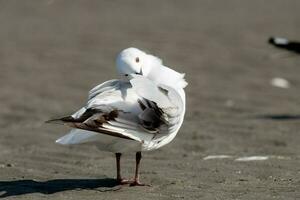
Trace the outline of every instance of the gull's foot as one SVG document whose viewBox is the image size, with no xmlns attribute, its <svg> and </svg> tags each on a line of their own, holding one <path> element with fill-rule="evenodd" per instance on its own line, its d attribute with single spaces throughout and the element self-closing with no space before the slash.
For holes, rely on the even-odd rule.
<svg viewBox="0 0 300 200">
<path fill-rule="evenodd" d="M 125 179 L 117 179 L 117 183 L 120 185 L 131 184 L 132 182 L 132 181 Z"/>
<path fill-rule="evenodd" d="M 144 184 L 136 180 L 132 182 L 131 181 L 130 186 L 152 186 L 149 184 Z"/>
</svg>

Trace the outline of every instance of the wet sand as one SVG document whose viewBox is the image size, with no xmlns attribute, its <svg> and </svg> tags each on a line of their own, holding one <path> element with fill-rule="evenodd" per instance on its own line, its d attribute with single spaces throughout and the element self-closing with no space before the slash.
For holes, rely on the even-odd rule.
<svg viewBox="0 0 300 200">
<path fill-rule="evenodd" d="M 0 1 L 0 8 L 0 197 L 11 199 L 218 199 L 300 199 L 300 193 L 300 92 L 300 56 L 283 52 L 268 45 L 267 41 L 270 36 L 285 36 L 292 39 L 300 39 L 300 1 L 208 1 L 102 1 L 45 1 Z M 187 111 L 185 121 L 178 135 L 172 143 L 156 151 L 144 153 L 141 169 L 142 182 L 151 183 L 152 187 L 120 187 L 115 184 L 115 161 L 113 154 L 98 151 L 94 146 L 64 147 L 54 143 L 55 139 L 67 133 L 68 128 L 43 123 L 50 118 L 72 113 L 85 102 L 88 90 L 102 82 L 116 77 L 114 62 L 116 54 L 122 49 L 130 46 L 134 46 L 148 51 L 163 58 L 165 64 L 185 73 L 189 84 L 187 88 Z M 124 177 L 132 177 L 134 172 L 134 154 L 124 156 L 122 163 Z M 287 89 L 273 87 L 269 81 L 274 77 L 281 77 L 290 81 L 291 86 Z M 270 156 L 266 160 L 242 162 L 235 159 L 245 156 Z M 211 155 L 229 155 L 226 158 L 203 159 Z"/>
</svg>

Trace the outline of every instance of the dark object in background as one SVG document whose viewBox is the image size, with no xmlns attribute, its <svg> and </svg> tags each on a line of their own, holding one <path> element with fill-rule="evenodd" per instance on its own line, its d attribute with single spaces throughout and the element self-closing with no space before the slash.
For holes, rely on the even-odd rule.
<svg viewBox="0 0 300 200">
<path fill-rule="evenodd" d="M 285 38 L 275 37 L 270 37 L 269 42 L 271 44 L 275 46 L 276 47 L 288 50 L 289 51 L 299 54 L 300 54 L 300 42 L 295 41 L 291 41 Z"/>
</svg>

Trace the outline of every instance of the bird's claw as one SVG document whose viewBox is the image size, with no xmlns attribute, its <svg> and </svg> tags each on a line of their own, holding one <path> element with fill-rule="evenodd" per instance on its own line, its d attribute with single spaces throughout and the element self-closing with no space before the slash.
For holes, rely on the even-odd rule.
<svg viewBox="0 0 300 200">
<path fill-rule="evenodd" d="M 136 180 L 135 180 L 131 182 L 129 186 L 152 186 L 149 184 L 145 184 L 140 182 Z"/>
<path fill-rule="evenodd" d="M 117 183 L 120 185 L 130 184 L 133 182 L 130 180 L 124 179 L 120 178 L 122 179 L 117 179 Z"/>
</svg>

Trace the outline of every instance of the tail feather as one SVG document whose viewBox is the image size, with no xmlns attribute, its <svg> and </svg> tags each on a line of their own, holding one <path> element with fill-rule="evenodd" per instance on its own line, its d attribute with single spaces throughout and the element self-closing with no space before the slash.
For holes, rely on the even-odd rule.
<svg viewBox="0 0 300 200">
<path fill-rule="evenodd" d="M 99 140 L 99 134 L 95 132 L 93 132 L 77 129 L 72 129 L 68 134 L 56 140 L 56 143 L 64 145 L 79 144 L 84 143 L 91 142 Z"/>
</svg>

